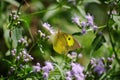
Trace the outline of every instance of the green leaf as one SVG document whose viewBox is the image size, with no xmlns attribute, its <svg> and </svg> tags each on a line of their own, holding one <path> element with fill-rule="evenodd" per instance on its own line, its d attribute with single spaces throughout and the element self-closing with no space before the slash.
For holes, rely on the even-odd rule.
<svg viewBox="0 0 120 80">
<path fill-rule="evenodd" d="M 101 33 L 97 33 L 95 38 L 92 43 L 91 46 L 90 56 L 91 56 L 93 52 L 98 50 L 103 44 L 105 41 L 106 43 L 106 41 L 103 34 Z"/>
<path fill-rule="evenodd" d="M 120 16 L 113 16 L 113 20 L 116 22 L 119 27 L 120 27 Z"/>
<path fill-rule="evenodd" d="M 58 5 L 51 5 L 51 7 L 50 5 L 48 9 L 47 9 L 45 14 L 43 18 L 45 20 L 47 20 L 52 17 L 56 15 L 54 14 L 57 14 L 59 10 Z"/>
</svg>

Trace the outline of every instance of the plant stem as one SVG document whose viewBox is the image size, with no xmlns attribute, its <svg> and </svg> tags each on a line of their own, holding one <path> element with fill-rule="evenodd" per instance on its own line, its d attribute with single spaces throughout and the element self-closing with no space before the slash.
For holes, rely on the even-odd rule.
<svg viewBox="0 0 120 80">
<path fill-rule="evenodd" d="M 111 33 L 109 25 L 109 21 L 108 21 L 107 25 L 108 31 L 109 36 L 112 48 L 115 55 L 115 58 L 116 60 L 119 64 L 120 66 L 120 59 L 119 59 L 116 51 L 115 48 L 114 42 L 113 42 Z M 112 9 L 111 8 L 110 13 L 108 19 L 109 20 L 110 18 Z"/>
</svg>

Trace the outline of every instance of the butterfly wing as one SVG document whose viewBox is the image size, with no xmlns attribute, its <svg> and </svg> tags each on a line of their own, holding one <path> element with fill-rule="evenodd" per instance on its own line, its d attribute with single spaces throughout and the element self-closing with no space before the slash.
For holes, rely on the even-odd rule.
<svg viewBox="0 0 120 80">
<path fill-rule="evenodd" d="M 80 47 L 79 43 L 75 40 L 73 36 L 69 34 L 66 34 L 66 38 L 68 47 L 68 51 L 74 50 L 78 48 L 80 48 Z"/>
<path fill-rule="evenodd" d="M 55 35 L 55 37 L 53 43 L 53 48 L 56 52 L 60 54 L 65 53 L 66 53 L 67 50 L 66 47 L 67 44 L 64 36 L 63 33 L 59 32 Z"/>
</svg>

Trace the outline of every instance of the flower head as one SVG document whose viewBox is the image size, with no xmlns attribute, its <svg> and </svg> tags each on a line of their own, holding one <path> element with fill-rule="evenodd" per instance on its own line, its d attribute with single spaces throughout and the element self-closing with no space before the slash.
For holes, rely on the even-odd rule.
<svg viewBox="0 0 120 80">
<path fill-rule="evenodd" d="M 48 79 L 48 75 L 49 77 L 48 73 L 44 72 L 43 74 L 43 78 L 46 79 Z"/>
<path fill-rule="evenodd" d="M 105 66 L 102 60 L 100 59 L 101 60 L 97 60 L 96 65 L 94 68 L 94 71 L 98 73 L 98 75 L 100 75 L 104 73 L 106 71 Z"/>
<path fill-rule="evenodd" d="M 93 26 L 94 24 L 93 19 L 93 15 L 92 17 L 89 13 L 86 17 L 87 21 L 89 26 Z"/>
<path fill-rule="evenodd" d="M 50 71 L 54 69 L 54 67 L 52 63 L 48 61 L 46 61 L 45 64 L 46 65 L 42 67 L 43 73 L 43 77 L 44 79 L 48 79 L 48 78 Z"/>
<path fill-rule="evenodd" d="M 39 72 L 41 70 L 40 63 L 37 63 L 37 64 L 33 66 L 33 71 L 35 72 Z"/>
<path fill-rule="evenodd" d="M 53 70 L 54 68 L 53 64 L 50 62 L 46 61 L 45 63 L 45 67 L 46 66 L 50 69 L 48 70 Z"/>
<path fill-rule="evenodd" d="M 54 34 L 55 33 L 50 24 L 46 23 L 43 23 L 42 26 L 48 30 L 48 32 L 49 30 L 51 34 Z"/>
<path fill-rule="evenodd" d="M 80 20 L 78 16 L 76 16 L 72 18 L 72 22 L 80 26 Z"/>
<path fill-rule="evenodd" d="M 66 77 L 65 80 L 72 80 L 72 78 L 70 77 Z"/>
<path fill-rule="evenodd" d="M 71 68 L 71 73 L 77 80 L 81 79 L 79 80 L 84 80 L 85 76 L 83 73 L 84 67 L 83 68 L 80 64 L 76 63 L 71 63 L 72 69 Z"/>
</svg>

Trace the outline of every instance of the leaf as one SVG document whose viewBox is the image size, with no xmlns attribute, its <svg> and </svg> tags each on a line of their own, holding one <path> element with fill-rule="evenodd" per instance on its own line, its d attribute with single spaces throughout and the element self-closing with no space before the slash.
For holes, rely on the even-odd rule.
<svg viewBox="0 0 120 80">
<path fill-rule="evenodd" d="M 116 22 L 119 27 L 120 27 L 120 16 L 113 16 L 113 20 Z"/>
<path fill-rule="evenodd" d="M 95 51 L 96 51 L 102 46 L 105 41 L 106 43 L 106 41 L 102 33 L 97 33 L 96 36 L 91 45 L 91 50 L 90 55 Z"/>
<path fill-rule="evenodd" d="M 44 20 L 48 20 L 49 19 L 57 14 L 59 10 L 58 5 L 51 5 L 51 7 L 50 5 L 48 9 L 47 9 L 45 14 L 43 18 Z"/>
<path fill-rule="evenodd" d="M 17 28 L 17 27 L 13 30 L 12 34 L 13 32 L 12 37 L 13 43 L 12 44 L 14 48 L 16 48 L 18 43 L 18 41 L 22 36 L 22 28 Z"/>
</svg>

